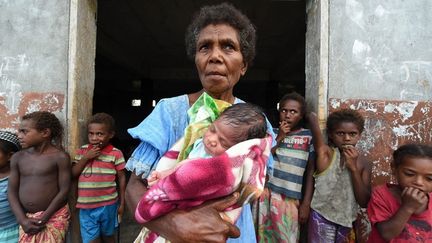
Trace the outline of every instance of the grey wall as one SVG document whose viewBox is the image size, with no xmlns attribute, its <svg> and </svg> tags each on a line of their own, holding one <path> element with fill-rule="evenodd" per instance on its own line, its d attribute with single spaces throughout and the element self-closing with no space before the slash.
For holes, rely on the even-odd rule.
<svg viewBox="0 0 432 243">
<path fill-rule="evenodd" d="M 0 56 L 2 60 L 2 64 L 6 64 L 8 60 L 19 61 L 11 65 L 20 65 L 9 69 L 7 74 L 4 66 L 2 77 L 6 75 L 13 81 L 23 84 L 23 90 L 43 91 L 52 90 L 62 90 L 65 88 L 67 76 L 67 66 L 68 42 L 68 35 L 69 1 L 38 1 L 16 0 L 11 0 L 7 1 L 0 1 Z M 47 88 L 40 84 L 49 84 Z"/>
<path fill-rule="evenodd" d="M 320 19 L 321 15 L 320 10 L 320 6 L 319 2 L 314 1 L 310 0 L 311 1 L 307 1 L 307 6 L 306 10 L 307 14 L 307 29 L 306 33 L 305 68 L 306 81 L 305 86 L 305 95 L 308 102 L 309 107 L 316 111 L 319 103 L 318 91 L 319 89 L 319 80 L 323 80 L 320 71 L 320 56 L 321 52 L 320 45 L 320 27 L 321 23 Z"/>
<path fill-rule="evenodd" d="M 424 101 L 432 99 L 432 90 L 431 86 L 432 76 L 432 0 L 394 0 L 388 1 L 334 0 L 330 2 L 329 55 L 329 98 L 353 98 L 391 100 L 411 100 Z"/>
<path fill-rule="evenodd" d="M 0 5 L 0 110 L 5 109 L 0 116 L 0 127 L 5 128 L 16 127 L 18 115 L 41 109 L 53 111 L 62 111 L 65 106 L 64 98 L 67 88 L 67 74 L 69 19 L 69 1 L 55 1 L 1 0 Z M 60 118 L 64 119 L 65 113 L 59 112 Z"/>
</svg>

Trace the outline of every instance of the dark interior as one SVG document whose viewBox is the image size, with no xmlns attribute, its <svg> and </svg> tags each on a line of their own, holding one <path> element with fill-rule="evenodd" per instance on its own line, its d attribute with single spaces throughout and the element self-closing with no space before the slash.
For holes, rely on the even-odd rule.
<svg viewBox="0 0 432 243">
<path fill-rule="evenodd" d="M 93 105 L 93 112 L 107 112 L 115 117 L 117 124 L 117 134 L 116 138 L 118 145 L 127 155 L 136 143 L 127 133 L 126 129 L 135 126 L 152 111 L 152 101 L 197 91 L 201 88 L 195 69 L 195 64 L 187 58 L 184 43 L 184 34 L 194 12 L 203 5 L 218 3 L 222 1 L 194 0 L 161 0 L 157 1 L 125 0 L 121 1 L 109 0 L 98 1 L 97 24 L 96 75 Z M 296 91 L 304 95 L 305 83 L 305 37 L 306 25 L 304 0 L 268 0 L 262 1 L 239 0 L 230 2 L 248 16 L 257 28 L 257 54 L 253 65 L 237 85 L 234 92 L 237 97 L 260 106 L 265 110 L 270 121 L 275 125 L 277 119 L 275 115 L 277 102 L 284 93 Z M 141 106 L 135 107 L 131 105 L 132 99 L 141 99 Z"/>
</svg>

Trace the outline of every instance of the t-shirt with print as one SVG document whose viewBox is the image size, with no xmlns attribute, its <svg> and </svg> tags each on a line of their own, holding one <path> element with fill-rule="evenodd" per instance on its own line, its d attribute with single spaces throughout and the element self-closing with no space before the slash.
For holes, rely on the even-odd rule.
<svg viewBox="0 0 432 243">
<path fill-rule="evenodd" d="M 312 140 L 311 130 L 302 128 L 291 132 L 281 141 L 276 150 L 276 156 L 274 156 L 274 172 L 268 183 L 269 188 L 273 191 L 284 195 L 293 199 L 302 199 L 302 186 L 304 173 L 308 162 L 311 157 L 312 160 L 315 156 Z M 275 129 L 274 133 L 278 134 L 278 129 Z"/>
<path fill-rule="evenodd" d="M 101 154 L 93 160 L 88 161 L 78 180 L 78 191 L 77 208 L 83 208 L 87 209 L 100 207 L 116 203 L 118 196 L 116 186 L 116 179 L 117 171 L 123 170 L 125 166 L 125 161 L 121 151 L 111 145 L 108 145 L 101 150 Z M 92 148 L 92 145 L 87 144 L 78 149 L 74 158 L 74 163 L 77 163 L 82 158 L 84 154 Z"/>
<path fill-rule="evenodd" d="M 401 204 L 390 191 L 390 187 L 395 187 L 398 185 L 385 184 L 374 188 L 367 209 L 368 215 L 372 225 L 372 231 L 367 242 L 374 243 L 387 242 L 380 235 L 376 227 L 377 223 L 385 221 L 391 218 L 398 211 L 401 206 Z M 399 235 L 388 242 L 393 243 L 401 243 L 424 242 L 432 242 L 432 200 L 430 200 L 432 193 L 429 193 L 429 202 L 427 210 L 417 215 L 415 213 L 410 217 L 403 230 Z"/>
</svg>

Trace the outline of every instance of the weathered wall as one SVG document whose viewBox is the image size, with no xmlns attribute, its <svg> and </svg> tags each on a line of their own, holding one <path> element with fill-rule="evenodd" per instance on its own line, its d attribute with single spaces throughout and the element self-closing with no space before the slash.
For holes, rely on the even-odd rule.
<svg viewBox="0 0 432 243">
<path fill-rule="evenodd" d="M 335 98 L 355 98 L 379 100 L 393 100 L 424 101 L 432 99 L 432 49 L 430 42 L 432 35 L 432 1 L 426 0 L 420 0 L 406 1 L 402 0 L 382 1 L 338 0 L 332 0 L 329 9 L 330 15 L 329 82 L 329 96 Z"/>
<path fill-rule="evenodd" d="M 382 1 L 338 0 L 307 0 L 308 25 L 306 44 L 306 65 L 307 88 L 306 97 L 314 110 L 319 112 L 321 126 L 329 112 L 342 108 L 354 108 L 366 117 L 366 126 L 358 147 L 372 164 L 372 184 L 376 185 L 393 180 L 390 167 L 392 152 L 399 146 L 407 142 L 432 143 L 432 90 L 431 86 L 432 76 L 432 48 L 429 41 L 432 36 L 432 2 L 428 0 L 420 0 L 406 1 L 402 0 Z M 360 225 L 358 235 L 359 242 L 365 242 L 370 229 L 364 214 L 359 218 Z M 325 46 L 323 38 L 328 38 L 327 54 Z M 326 107 L 325 112 L 321 112 L 321 107 Z M 327 62 L 328 70 L 323 68 Z M 326 94 L 324 99 L 319 98 Z"/>
<path fill-rule="evenodd" d="M 307 22 L 305 61 L 305 71 L 306 81 L 305 94 L 308 105 L 310 109 L 318 112 L 318 116 L 322 127 L 325 122 L 325 118 L 327 114 L 328 82 L 328 35 L 328 1 L 324 1 L 308 0 L 306 4 Z"/>
<path fill-rule="evenodd" d="M 66 117 L 65 108 L 66 110 L 65 97 L 67 86 L 67 75 L 68 37 L 69 1 L 48 1 L 2 0 L 0 5 L 0 129 L 15 131 L 19 123 L 19 117 L 27 113 L 38 110 L 47 110 L 55 113 L 64 122 Z"/>
<path fill-rule="evenodd" d="M 361 148 L 373 164 L 373 185 L 380 184 L 391 179 L 390 169 L 391 155 L 392 151 L 402 144 L 409 142 L 432 143 L 430 131 L 432 114 L 430 108 L 432 97 L 432 49 L 429 41 L 432 36 L 432 2 L 427 0 L 403 1 L 404 0 L 381 1 L 332 0 L 329 5 L 330 21 L 329 33 L 329 111 L 342 107 L 350 107 L 360 111 L 367 117 L 366 129 L 361 142 Z"/>
<path fill-rule="evenodd" d="M 359 142 L 358 146 L 364 155 L 369 158 L 372 165 L 372 181 L 376 184 L 381 184 L 390 180 L 394 180 L 391 173 L 390 163 L 392 159 L 391 154 L 399 146 L 408 142 L 431 143 L 432 139 L 432 102 L 412 101 L 391 101 L 379 100 L 357 99 L 337 99 L 333 98 L 329 100 L 330 106 L 330 112 L 342 108 L 349 108 L 357 110 L 365 116 L 365 129 Z"/>
</svg>

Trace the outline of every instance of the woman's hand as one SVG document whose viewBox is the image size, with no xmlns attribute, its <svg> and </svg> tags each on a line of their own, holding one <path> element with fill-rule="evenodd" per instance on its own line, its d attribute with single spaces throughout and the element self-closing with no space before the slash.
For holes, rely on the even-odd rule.
<svg viewBox="0 0 432 243">
<path fill-rule="evenodd" d="M 150 230 L 155 231 L 165 238 L 174 243 L 183 242 L 188 242 L 192 243 L 197 242 L 212 242 L 216 243 L 221 242 L 226 242 L 227 238 L 236 238 L 240 236 L 240 231 L 236 226 L 222 219 L 219 213 L 220 212 L 236 203 L 239 197 L 238 192 L 232 195 L 221 199 L 211 201 L 188 211 L 180 210 L 176 210 L 164 216 L 150 222 L 145 226 L 149 226 Z"/>
</svg>

